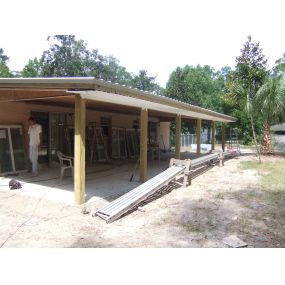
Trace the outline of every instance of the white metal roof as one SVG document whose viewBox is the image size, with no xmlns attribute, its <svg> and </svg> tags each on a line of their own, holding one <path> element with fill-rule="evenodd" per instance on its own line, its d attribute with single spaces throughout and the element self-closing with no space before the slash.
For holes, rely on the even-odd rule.
<svg viewBox="0 0 285 285">
<path fill-rule="evenodd" d="M 74 94 L 80 94 L 81 97 L 85 99 L 115 104 L 127 106 L 132 107 L 142 108 L 150 110 L 158 111 L 172 114 L 201 119 L 208 120 L 224 122 L 231 122 L 234 120 L 230 119 L 223 118 L 219 118 L 215 115 L 215 111 L 213 115 L 207 114 L 202 113 L 198 111 L 189 110 L 176 107 L 159 103 L 153 102 L 147 100 L 135 98 L 118 94 L 113 93 L 109 93 L 101 91 L 91 90 L 86 90 L 84 91 L 70 91 Z M 185 104 L 186 108 L 188 104 Z"/>
</svg>

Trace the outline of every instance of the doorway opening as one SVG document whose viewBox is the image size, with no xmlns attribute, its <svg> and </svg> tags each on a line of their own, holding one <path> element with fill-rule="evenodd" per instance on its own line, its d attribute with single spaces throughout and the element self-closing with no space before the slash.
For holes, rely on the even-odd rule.
<svg viewBox="0 0 285 285">
<path fill-rule="evenodd" d="M 42 128 L 42 147 L 39 153 L 39 157 L 38 159 L 39 163 L 50 163 L 53 161 L 58 161 L 57 155 L 57 151 L 60 151 L 65 154 L 69 155 L 73 155 L 73 140 L 68 139 L 71 137 L 72 139 L 73 137 L 66 133 L 67 128 L 68 114 L 66 113 L 56 113 L 46 112 L 32 111 L 31 116 L 35 118 L 36 123 L 40 124 Z"/>
</svg>

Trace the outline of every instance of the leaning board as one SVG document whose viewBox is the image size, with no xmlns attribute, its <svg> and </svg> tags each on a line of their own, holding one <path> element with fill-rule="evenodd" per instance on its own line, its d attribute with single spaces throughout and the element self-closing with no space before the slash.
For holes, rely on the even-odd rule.
<svg viewBox="0 0 285 285">
<path fill-rule="evenodd" d="M 158 190 L 163 186 L 166 185 L 171 181 L 177 176 L 183 173 L 186 169 L 185 164 L 180 166 L 171 166 L 166 170 L 144 183 L 127 193 L 110 203 L 106 206 L 96 212 L 95 214 L 105 220 L 109 223 L 114 221 L 133 208 L 148 197 Z"/>
</svg>

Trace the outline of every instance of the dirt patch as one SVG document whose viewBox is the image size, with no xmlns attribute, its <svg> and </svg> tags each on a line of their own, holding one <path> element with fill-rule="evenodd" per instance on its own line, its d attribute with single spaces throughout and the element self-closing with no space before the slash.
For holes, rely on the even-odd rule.
<svg viewBox="0 0 285 285">
<path fill-rule="evenodd" d="M 143 206 L 143 211 L 135 211 L 119 220 L 109 224 L 97 217 L 92 217 L 95 208 L 101 205 L 91 205 L 91 214 L 83 215 L 80 208 L 73 207 L 48 201 L 43 197 L 39 199 L 26 197 L 18 195 L 16 191 L 0 191 L 0 246 L 5 247 L 227 247 L 222 241 L 226 236 L 235 235 L 247 243 L 249 247 L 285 247 L 285 204 L 280 204 L 280 196 L 273 194 L 269 200 L 268 193 L 261 188 L 261 178 L 256 170 L 242 169 L 240 165 L 241 161 L 252 161 L 257 159 L 252 156 L 242 156 L 226 161 L 223 168 L 216 166 L 194 179 L 191 186 L 186 189 L 174 189 L 161 197 Z M 267 157 L 266 160 L 271 161 L 276 157 Z M 281 160 L 285 160 L 282 156 L 277 158 Z"/>
</svg>

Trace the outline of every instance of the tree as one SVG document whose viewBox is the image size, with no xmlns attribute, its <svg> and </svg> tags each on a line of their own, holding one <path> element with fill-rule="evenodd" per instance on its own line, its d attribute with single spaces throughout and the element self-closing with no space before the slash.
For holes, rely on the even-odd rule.
<svg viewBox="0 0 285 285">
<path fill-rule="evenodd" d="M 5 78 L 11 77 L 11 73 L 7 64 L 7 63 L 9 59 L 9 57 L 4 54 L 4 51 L 1 47 L 0 49 L 0 77 Z"/>
<path fill-rule="evenodd" d="M 104 56 L 99 53 L 97 49 L 88 50 L 86 43 L 82 40 L 78 40 L 72 35 L 56 35 L 54 36 L 49 36 L 47 40 L 51 42 L 50 48 L 44 52 L 40 59 L 35 58 L 35 59 L 29 61 L 22 71 L 22 76 L 29 77 L 37 77 L 41 76 L 46 77 L 85 77 L 89 76 L 104 80 L 131 86 L 133 78 L 132 74 L 127 71 L 125 67 L 121 66 L 118 60 L 112 56 Z"/>
<path fill-rule="evenodd" d="M 106 56 L 101 58 L 101 62 L 100 69 L 95 70 L 92 72 L 92 76 L 108 81 L 110 81 L 114 83 L 118 83 L 124 85 L 130 85 L 130 83 L 132 79 L 132 74 L 127 71 L 125 67 L 121 66 L 116 58 L 112 56 Z"/>
<path fill-rule="evenodd" d="M 0 59 L 0 77 L 5 78 L 11 77 L 10 71 L 8 66 L 3 62 Z"/>
<path fill-rule="evenodd" d="M 158 93 L 162 92 L 160 86 L 155 81 L 155 77 L 149 76 L 146 70 L 140 70 L 138 75 L 135 75 L 127 71 L 125 67 L 121 66 L 119 61 L 113 56 L 105 56 L 100 54 L 97 49 L 88 50 L 86 43 L 82 40 L 77 40 L 74 35 L 57 35 L 53 36 L 49 36 L 47 40 L 51 43 L 49 50 L 44 51 L 40 59 L 36 58 L 30 60 L 23 69 L 21 73 L 22 77 L 93 77 L 114 83 L 117 83 L 147 91 Z"/>
<path fill-rule="evenodd" d="M 1 61 L 6 64 L 9 59 L 9 57 L 4 54 L 4 51 L 1 47 L 0 50 L 0 61 Z"/>
<path fill-rule="evenodd" d="M 31 58 L 27 64 L 26 64 L 21 72 L 21 76 L 24 77 L 28 77 L 26 78 L 33 77 L 41 77 L 42 75 L 42 62 L 40 59 L 36 58 L 32 59 Z"/>
<path fill-rule="evenodd" d="M 138 75 L 135 75 L 130 81 L 130 86 L 141 90 L 146 91 L 153 92 L 157 94 L 160 94 L 161 92 L 160 86 L 156 83 L 155 82 L 156 77 L 149 76 L 147 71 L 145 70 L 140 70 Z"/>
<path fill-rule="evenodd" d="M 208 66 L 203 66 L 203 67 L 199 65 L 195 67 L 186 65 L 184 68 L 178 67 L 171 74 L 166 86 L 166 96 L 188 103 L 202 107 L 211 109 L 219 112 L 223 112 L 223 106 L 222 106 L 224 90 L 224 83 L 223 74 L 215 71 L 212 67 Z"/>
<path fill-rule="evenodd" d="M 266 81 L 259 89 L 256 94 L 255 101 L 264 118 L 264 124 L 262 138 L 261 152 L 264 154 L 273 154 L 273 150 L 271 134 L 270 129 L 271 124 L 277 122 L 282 122 L 285 116 L 285 84 L 284 79 L 280 76 L 270 76 Z"/>
<path fill-rule="evenodd" d="M 285 53 L 284 53 L 282 58 L 280 58 L 276 61 L 275 62 L 276 65 L 275 66 L 273 69 L 273 76 L 277 76 L 279 75 L 285 77 Z"/>
<path fill-rule="evenodd" d="M 52 41 L 53 42 L 48 50 L 44 51 L 41 58 L 42 68 L 41 74 L 44 76 L 67 77 L 86 76 L 90 75 L 90 69 L 93 68 L 93 64 L 89 64 L 91 60 L 94 61 L 94 57 L 97 57 L 98 52 L 94 51 L 92 52 L 88 51 L 86 43 L 82 40 L 76 40 L 74 35 L 56 35 L 52 37 L 48 37 L 48 41 Z"/>
<path fill-rule="evenodd" d="M 178 67 L 172 72 L 166 85 L 165 95 L 169 97 L 180 101 L 220 112 L 224 112 L 223 100 L 225 84 L 225 78 L 229 68 L 224 69 L 216 72 L 211 66 L 202 66 L 198 65 L 195 67 L 187 65 L 184 67 Z M 182 129 L 184 133 L 194 133 L 196 125 L 194 121 L 182 122 Z M 170 129 L 173 133 L 174 126 Z M 206 128 L 210 128 L 208 124 Z"/>
<path fill-rule="evenodd" d="M 267 66 L 267 61 L 260 46 L 259 42 L 252 42 L 251 36 L 248 36 L 248 39 L 241 50 L 241 55 L 236 58 L 236 70 L 232 73 L 231 78 L 232 80 L 230 90 L 230 95 L 234 97 L 234 101 L 245 110 L 247 115 L 250 122 L 252 132 L 255 143 L 257 154 L 259 158 L 259 162 L 261 162 L 260 153 L 258 146 L 256 129 L 254 117 L 255 118 L 256 111 L 257 111 L 253 103 L 256 93 L 258 89 L 263 83 L 265 79 L 268 75 Z"/>
</svg>

